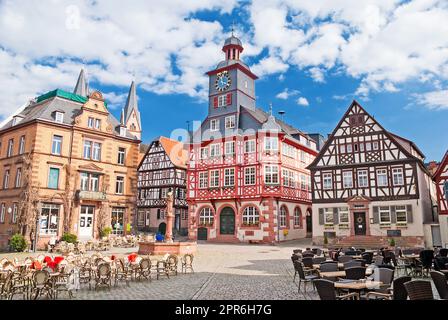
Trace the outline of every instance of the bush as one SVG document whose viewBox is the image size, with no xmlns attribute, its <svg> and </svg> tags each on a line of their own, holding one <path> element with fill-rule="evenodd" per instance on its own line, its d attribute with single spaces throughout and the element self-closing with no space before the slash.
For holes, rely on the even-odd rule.
<svg viewBox="0 0 448 320">
<path fill-rule="evenodd" d="M 77 241 L 77 236 L 74 234 L 66 233 L 62 236 L 61 240 L 67 242 L 67 243 L 71 243 L 75 244 Z"/>
<path fill-rule="evenodd" d="M 112 228 L 110 227 L 106 227 L 102 229 L 100 233 L 101 237 L 105 237 L 110 236 L 108 235 L 112 232 Z"/>
<path fill-rule="evenodd" d="M 11 239 L 10 242 L 11 249 L 17 252 L 23 252 L 27 247 L 27 243 L 23 235 L 19 234 L 14 234 Z"/>
</svg>

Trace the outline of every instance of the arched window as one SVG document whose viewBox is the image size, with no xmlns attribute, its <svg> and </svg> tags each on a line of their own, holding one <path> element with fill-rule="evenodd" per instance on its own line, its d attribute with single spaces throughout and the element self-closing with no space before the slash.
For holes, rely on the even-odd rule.
<svg viewBox="0 0 448 320">
<path fill-rule="evenodd" d="M 214 220 L 214 216 L 212 211 L 211 208 L 205 207 L 207 208 L 203 208 L 200 213 L 199 222 L 200 225 L 213 225 Z"/>
<path fill-rule="evenodd" d="M 243 225 L 258 225 L 259 223 L 259 213 L 256 207 L 250 206 L 249 206 L 245 208 L 243 214 Z"/>
<path fill-rule="evenodd" d="M 302 216 L 301 211 L 299 207 L 296 207 L 294 211 L 294 226 L 298 226 L 301 227 L 302 225 Z"/>
<path fill-rule="evenodd" d="M 285 206 L 283 206 L 280 208 L 279 221 L 279 226 L 282 227 L 287 227 L 287 210 Z"/>
</svg>

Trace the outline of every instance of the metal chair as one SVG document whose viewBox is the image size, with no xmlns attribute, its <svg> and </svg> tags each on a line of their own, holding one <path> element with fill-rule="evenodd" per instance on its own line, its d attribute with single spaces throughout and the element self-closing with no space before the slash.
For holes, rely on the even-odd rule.
<svg viewBox="0 0 448 320">
<path fill-rule="evenodd" d="M 404 284 L 407 292 L 410 299 L 411 300 L 434 300 L 434 298 L 430 281 L 420 280 L 413 280 L 405 283 Z"/>
<path fill-rule="evenodd" d="M 423 271 L 426 271 L 426 276 L 429 276 L 429 273 L 432 268 L 434 257 L 434 250 L 422 250 L 420 253 L 420 258 L 422 266 Z"/>
<path fill-rule="evenodd" d="M 448 300 L 448 284 L 445 276 L 446 275 L 441 272 L 437 271 L 431 271 L 430 274 L 431 277 L 437 290 L 440 297 L 442 299 Z"/>
<path fill-rule="evenodd" d="M 312 274 L 306 275 L 305 273 L 303 263 L 299 261 L 296 262 L 299 276 L 299 280 L 298 291 L 300 294 L 301 283 L 304 282 L 304 293 L 306 293 L 306 289 L 307 283 L 313 283 L 313 280 L 317 279 L 319 277 L 316 275 L 310 275 Z"/>
<path fill-rule="evenodd" d="M 111 268 L 110 264 L 106 262 L 102 262 L 97 266 L 97 270 L 95 278 L 95 290 L 100 287 L 106 287 L 110 289 L 111 287 Z"/>
<path fill-rule="evenodd" d="M 362 260 L 363 258 L 366 262 L 366 264 L 371 264 L 373 260 L 373 252 L 364 252 L 361 254 Z"/>
<path fill-rule="evenodd" d="M 324 279 L 317 279 L 313 281 L 313 283 L 317 290 L 319 296 L 321 300 L 359 300 L 359 294 L 357 293 L 350 293 L 343 295 L 337 295 L 336 292 L 334 282 Z"/>
<path fill-rule="evenodd" d="M 32 297 L 34 293 L 34 300 L 35 300 L 40 296 L 45 293 L 47 297 L 51 299 L 53 296 L 52 288 L 50 282 L 50 276 L 48 271 L 46 270 L 36 270 L 34 273 L 32 278 L 30 292 L 30 293 Z"/>
<path fill-rule="evenodd" d="M 181 269 L 183 273 L 187 273 L 187 270 L 191 270 L 193 274 L 194 272 L 194 270 L 192 265 L 193 263 L 193 258 L 194 258 L 193 254 L 185 254 L 181 259 Z"/>
<path fill-rule="evenodd" d="M 340 256 L 339 255 L 338 260 L 340 263 L 345 263 L 353 260 L 353 257 L 349 255 L 342 255 L 344 256 Z"/>
<path fill-rule="evenodd" d="M 156 265 L 157 279 L 158 280 L 161 275 L 165 275 L 168 279 L 169 277 L 169 273 L 167 268 L 167 264 L 166 261 L 162 260 L 158 260 Z"/>
<path fill-rule="evenodd" d="M 404 285 L 404 283 L 411 281 L 413 279 L 409 276 L 401 276 L 403 277 L 396 278 L 393 282 L 393 286 L 388 288 L 385 292 L 379 292 L 373 291 L 369 292 L 366 294 L 366 298 L 369 299 L 373 297 L 377 299 L 396 300 L 407 300 L 408 295 L 406 289 Z"/>
<path fill-rule="evenodd" d="M 361 267 L 363 266 L 363 262 L 359 260 L 350 260 L 352 261 L 347 261 L 349 262 L 344 263 L 344 269 L 345 269 L 353 267 Z"/>
<path fill-rule="evenodd" d="M 314 257 L 312 261 L 314 265 L 315 264 L 319 264 L 326 261 L 326 258 L 324 257 Z"/>
<path fill-rule="evenodd" d="M 116 264 L 116 268 L 114 280 L 114 285 L 117 286 L 118 282 L 121 281 L 125 281 L 126 285 L 129 286 L 129 283 L 132 279 L 132 273 L 129 268 L 125 265 L 124 261 L 120 258 Z"/>
<path fill-rule="evenodd" d="M 357 280 L 364 279 L 366 276 L 366 267 L 353 267 L 345 269 L 346 279 L 349 280 Z"/>
<path fill-rule="evenodd" d="M 176 255 L 169 255 L 166 259 L 167 266 L 166 264 L 166 266 L 170 275 L 177 275 L 178 271 L 178 259 Z"/>
<path fill-rule="evenodd" d="M 320 266 L 320 272 L 332 272 L 337 271 L 339 270 L 338 266 L 338 262 L 335 262 L 331 261 L 333 262 L 329 262 L 321 263 Z"/>
<path fill-rule="evenodd" d="M 137 271 L 137 277 L 140 281 L 143 278 L 151 281 L 151 260 L 148 258 L 144 258 L 140 261 L 139 265 L 139 269 Z"/>
</svg>

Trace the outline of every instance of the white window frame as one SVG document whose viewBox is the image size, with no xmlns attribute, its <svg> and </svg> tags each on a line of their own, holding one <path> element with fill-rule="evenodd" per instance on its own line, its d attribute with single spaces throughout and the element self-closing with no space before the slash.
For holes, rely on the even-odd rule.
<svg viewBox="0 0 448 320">
<path fill-rule="evenodd" d="M 217 143 L 210 145 L 210 157 L 219 157 L 221 154 L 221 144 Z"/>
<path fill-rule="evenodd" d="M 19 155 L 24 153 L 25 151 L 25 135 L 23 135 L 20 137 L 19 144 Z"/>
<path fill-rule="evenodd" d="M 349 223 L 349 208 L 347 207 L 341 207 L 338 209 L 338 213 L 339 225 L 348 225 Z M 343 216 L 346 216 L 346 219 L 342 219 Z"/>
<path fill-rule="evenodd" d="M 293 220 L 294 226 L 299 227 L 301 226 L 301 221 L 302 215 L 301 211 L 299 207 L 296 207 L 294 210 L 294 215 Z"/>
<path fill-rule="evenodd" d="M 260 217 L 259 212 L 257 208 L 253 206 L 249 206 L 244 209 L 242 217 L 242 223 L 244 226 L 259 225 L 259 219 Z"/>
<path fill-rule="evenodd" d="M 14 139 L 9 139 L 8 142 L 7 157 L 9 157 L 13 156 L 14 146 Z"/>
<path fill-rule="evenodd" d="M 209 179 L 209 184 L 210 188 L 215 188 L 219 187 L 220 174 L 219 170 L 210 170 Z"/>
<path fill-rule="evenodd" d="M 219 119 L 212 119 L 210 122 L 210 131 L 214 132 L 219 131 L 220 123 Z"/>
<path fill-rule="evenodd" d="M 218 107 L 223 107 L 227 106 L 227 95 L 222 95 L 218 96 Z"/>
<path fill-rule="evenodd" d="M 57 235 L 58 230 L 59 226 L 60 212 L 60 205 L 50 204 L 45 203 L 42 205 L 42 209 L 49 209 L 49 213 L 47 223 L 47 228 L 43 229 L 42 228 L 42 221 L 43 221 L 42 217 L 44 217 L 44 216 L 41 209 L 41 215 L 40 213 L 41 219 L 39 225 L 39 234 L 42 235 Z M 50 228 L 50 222 L 52 221 L 51 217 L 55 215 L 56 217 L 56 227 L 54 228 Z M 58 211 L 57 212 L 56 216 L 53 212 L 54 211 Z"/>
<path fill-rule="evenodd" d="M 15 187 L 15 188 L 19 188 L 21 187 L 22 173 L 22 167 L 20 167 L 16 169 Z"/>
<path fill-rule="evenodd" d="M 392 168 L 392 181 L 394 186 L 403 186 L 404 184 L 404 179 L 403 168 Z"/>
<path fill-rule="evenodd" d="M 118 150 L 118 156 L 117 163 L 121 165 L 124 165 L 125 163 L 126 152 L 126 148 L 122 147 L 119 147 Z"/>
<path fill-rule="evenodd" d="M 279 227 L 282 228 L 286 228 L 287 226 L 287 210 L 285 206 L 283 204 L 280 208 L 279 217 Z"/>
<path fill-rule="evenodd" d="M 358 187 L 362 187 L 362 188 L 370 186 L 369 185 L 369 177 L 368 170 L 364 169 L 357 171 L 358 181 Z"/>
<path fill-rule="evenodd" d="M 328 173 L 322 173 L 322 181 L 323 189 L 325 190 L 329 190 L 333 189 L 333 178 L 332 173 Z"/>
<path fill-rule="evenodd" d="M 230 129 L 235 128 L 236 124 L 235 117 L 235 115 L 231 115 L 233 116 L 229 116 L 225 117 L 225 129 Z"/>
<path fill-rule="evenodd" d="M 95 118 L 91 117 L 88 117 L 88 121 L 87 124 L 88 128 L 92 128 L 93 130 L 95 123 Z"/>
<path fill-rule="evenodd" d="M 53 135 L 52 139 L 51 152 L 54 155 L 61 155 L 62 151 L 62 145 L 63 137 L 59 135 Z M 57 146 L 60 149 L 58 150 L 57 151 Z M 60 152 L 57 152 L 58 151 Z"/>
<path fill-rule="evenodd" d="M 386 225 L 390 225 L 391 223 L 391 212 L 390 207 L 384 206 L 380 206 L 379 209 L 379 220 L 380 224 Z M 388 213 L 388 221 L 383 221 L 382 214 L 383 213 Z"/>
<path fill-rule="evenodd" d="M 8 170 L 5 170 L 3 180 L 3 189 L 8 189 L 9 187 L 10 173 L 10 169 L 6 169 Z"/>
<path fill-rule="evenodd" d="M 213 225 L 214 223 L 214 215 L 211 209 L 212 208 L 206 207 L 200 211 L 199 218 L 199 224 L 200 226 L 209 225 Z"/>
<path fill-rule="evenodd" d="M 209 151 L 207 147 L 201 147 L 200 150 L 200 158 L 201 160 L 209 158 L 208 157 L 208 151 Z"/>
<path fill-rule="evenodd" d="M 255 185 L 256 183 L 256 167 L 246 167 L 244 170 L 244 185 Z"/>
<path fill-rule="evenodd" d="M 101 152 L 102 144 L 98 142 L 93 142 L 92 147 L 92 154 L 91 159 L 97 161 L 101 161 Z"/>
<path fill-rule="evenodd" d="M 344 189 L 348 189 L 353 188 L 353 172 L 351 171 L 344 171 L 342 172 L 343 180 L 343 187 Z"/>
<path fill-rule="evenodd" d="M 255 139 L 250 139 L 252 140 L 246 140 L 244 144 L 244 152 L 247 153 L 255 153 L 256 151 L 256 143 Z"/>
<path fill-rule="evenodd" d="M 229 155 L 228 156 L 236 154 L 235 153 L 235 142 L 233 141 L 228 141 L 226 142 L 225 143 L 225 155 Z"/>
<path fill-rule="evenodd" d="M 225 168 L 224 171 L 224 187 L 233 187 L 235 184 L 235 168 Z"/>
<path fill-rule="evenodd" d="M 264 137 L 264 148 L 265 152 L 277 152 L 278 150 L 279 145 L 278 142 L 278 137 Z"/>
<path fill-rule="evenodd" d="M 376 171 L 376 175 L 378 187 L 386 187 L 389 185 L 388 180 L 388 176 L 387 169 L 377 169 Z M 380 177 L 385 177 L 385 179 L 381 178 L 380 180 Z"/>
<path fill-rule="evenodd" d="M 265 184 L 274 185 L 278 185 L 279 183 L 279 169 L 278 165 L 265 165 L 264 168 L 264 180 Z"/>
<path fill-rule="evenodd" d="M 13 209 L 12 216 L 12 220 L 11 220 L 13 224 L 16 224 L 17 223 L 18 213 L 18 205 L 17 203 L 13 203 Z"/>
<path fill-rule="evenodd" d="M 324 225 L 330 225 L 330 226 L 334 225 L 334 215 L 333 208 L 324 208 Z"/>
<path fill-rule="evenodd" d="M 6 205 L 5 203 L 1 203 L 0 216 L 0 223 L 4 223 L 5 221 L 6 209 Z"/>
<path fill-rule="evenodd" d="M 56 111 L 55 114 L 55 122 L 62 123 L 63 123 L 64 119 L 64 114 L 65 113 L 61 112 Z"/>
<path fill-rule="evenodd" d="M 116 179 L 116 183 L 115 194 L 119 194 L 120 195 L 124 194 L 124 189 L 125 177 L 123 176 L 117 176 Z"/>
<path fill-rule="evenodd" d="M 101 119 L 95 119 L 95 123 L 94 126 L 95 124 L 95 129 L 96 129 L 100 130 L 101 128 Z"/>
<path fill-rule="evenodd" d="M 208 188 L 208 172 L 206 171 L 202 171 L 204 172 L 199 172 L 199 189 L 204 189 Z"/>
<path fill-rule="evenodd" d="M 395 206 L 396 220 L 396 224 L 400 224 L 402 225 L 407 224 L 407 207 L 404 205 L 400 206 Z M 399 213 L 404 215 L 404 220 L 401 218 L 400 217 L 401 221 L 399 221 Z"/>
</svg>

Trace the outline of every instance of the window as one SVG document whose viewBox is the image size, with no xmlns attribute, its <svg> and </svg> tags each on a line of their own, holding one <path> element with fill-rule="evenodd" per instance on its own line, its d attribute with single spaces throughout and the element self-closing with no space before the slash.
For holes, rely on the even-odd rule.
<svg viewBox="0 0 448 320">
<path fill-rule="evenodd" d="M 301 226 L 302 222 L 302 216 L 300 208 L 296 207 L 294 211 L 294 219 L 293 217 L 294 222 L 294 226 Z"/>
<path fill-rule="evenodd" d="M 96 129 L 100 130 L 101 128 L 101 120 L 99 119 L 95 119 L 95 129 Z"/>
<path fill-rule="evenodd" d="M 16 175 L 15 184 L 15 188 L 20 188 L 21 186 L 22 170 L 22 168 L 17 168 Z"/>
<path fill-rule="evenodd" d="M 377 172 L 377 180 L 378 186 L 388 186 L 388 182 L 387 173 L 386 169 L 378 169 Z"/>
<path fill-rule="evenodd" d="M 211 171 L 210 172 L 210 187 L 219 187 L 219 170 L 213 170 Z"/>
<path fill-rule="evenodd" d="M 235 116 L 233 115 L 234 116 L 229 116 L 225 117 L 225 128 L 228 129 L 235 128 Z"/>
<path fill-rule="evenodd" d="M 89 117 L 88 120 L 88 128 L 94 128 L 94 125 L 95 119 L 91 117 Z"/>
<path fill-rule="evenodd" d="M 307 184 L 307 180 L 308 180 L 306 175 L 302 174 L 300 176 L 300 185 L 302 190 L 307 190 L 308 188 Z"/>
<path fill-rule="evenodd" d="M 233 168 L 227 168 L 225 169 L 224 170 L 224 186 L 234 186 L 235 180 L 235 169 Z"/>
<path fill-rule="evenodd" d="M 360 170 L 357 172 L 358 176 L 358 187 L 368 187 L 368 171 L 366 170 Z"/>
<path fill-rule="evenodd" d="M 18 213 L 18 204 L 16 203 L 14 203 L 13 206 L 12 218 L 11 219 L 12 223 L 15 224 L 17 223 Z"/>
<path fill-rule="evenodd" d="M 347 144 L 346 147 L 347 153 L 352 153 L 353 149 L 352 151 L 352 144 Z"/>
<path fill-rule="evenodd" d="M 89 174 L 84 172 L 82 172 L 81 174 L 80 172 L 81 182 L 81 190 L 83 191 L 87 191 L 89 188 Z"/>
<path fill-rule="evenodd" d="M 93 191 L 97 192 L 99 189 L 99 175 L 85 172 L 81 172 L 80 174 L 81 186 L 81 190 L 84 191 Z"/>
<path fill-rule="evenodd" d="M 10 172 L 9 168 L 8 170 L 5 170 L 3 182 L 3 187 L 4 189 L 8 189 L 9 185 Z"/>
<path fill-rule="evenodd" d="M 245 153 L 254 153 L 255 151 L 255 140 L 249 140 L 245 141 Z"/>
<path fill-rule="evenodd" d="M 53 189 L 58 189 L 59 181 L 59 172 L 60 172 L 59 168 L 51 168 L 49 169 L 48 188 Z"/>
<path fill-rule="evenodd" d="M 121 165 L 124 165 L 125 163 L 125 148 L 120 147 L 119 149 L 118 147 L 118 159 L 117 163 Z"/>
<path fill-rule="evenodd" d="M 40 234 L 45 235 L 57 235 L 59 215 L 59 205 L 51 204 L 43 204 L 42 207 L 40 221 Z"/>
<path fill-rule="evenodd" d="M 366 142 L 366 151 L 371 151 L 372 149 L 372 147 L 371 142 Z"/>
<path fill-rule="evenodd" d="M 84 159 L 90 159 L 91 155 L 92 146 L 92 142 L 90 141 L 84 141 L 83 156 Z"/>
<path fill-rule="evenodd" d="M 373 144 L 373 150 L 378 150 L 379 149 L 379 145 L 378 141 L 374 141 Z"/>
<path fill-rule="evenodd" d="M 59 123 L 63 123 L 64 115 L 64 113 L 62 112 L 56 112 L 55 115 L 55 121 Z"/>
<path fill-rule="evenodd" d="M 7 157 L 11 157 L 13 154 L 13 150 L 14 140 L 12 139 L 11 138 L 8 142 Z"/>
<path fill-rule="evenodd" d="M 51 153 L 55 155 L 61 155 L 62 141 L 62 136 L 54 135 L 52 141 L 52 149 Z"/>
<path fill-rule="evenodd" d="M 210 130 L 213 131 L 219 131 L 219 119 L 212 119 L 210 122 Z"/>
<path fill-rule="evenodd" d="M 203 225 L 201 226 L 208 225 L 213 225 L 214 221 L 214 217 L 211 209 L 209 208 L 203 208 L 200 213 L 199 220 L 199 225 Z"/>
<path fill-rule="evenodd" d="M 120 127 L 120 136 L 126 136 L 127 130 L 127 128 L 125 127 Z"/>
<path fill-rule="evenodd" d="M 403 169 L 401 168 L 394 168 L 392 169 L 393 185 L 398 186 L 400 186 L 404 184 L 403 173 Z"/>
<path fill-rule="evenodd" d="M 244 182 L 245 180 L 245 185 L 255 185 L 256 181 L 256 168 L 254 167 L 246 167 L 244 173 L 245 171 L 245 177 Z"/>
<path fill-rule="evenodd" d="M 268 184 L 278 184 L 279 182 L 279 170 L 277 165 L 266 165 L 265 168 L 265 183 Z"/>
<path fill-rule="evenodd" d="M 90 177 L 90 191 L 97 192 L 99 191 L 99 175 L 95 174 L 91 174 Z"/>
<path fill-rule="evenodd" d="M 350 171 L 347 171 L 343 172 L 343 188 L 352 188 L 353 186 L 353 181 L 352 172 Z"/>
<path fill-rule="evenodd" d="M 259 213 L 256 207 L 250 206 L 248 207 L 246 207 L 243 212 L 243 225 L 249 226 L 252 225 L 258 225 L 259 223 Z"/>
<path fill-rule="evenodd" d="M 211 145 L 210 146 L 210 155 L 211 157 L 215 157 L 220 156 L 220 148 L 221 148 L 220 144 L 213 144 Z"/>
<path fill-rule="evenodd" d="M 146 218 L 146 214 L 145 211 L 141 210 L 140 209 L 137 213 L 137 226 L 140 227 L 144 227 L 145 225 Z"/>
<path fill-rule="evenodd" d="M 25 136 L 21 136 L 19 144 L 19 155 L 23 154 L 25 151 Z"/>
<path fill-rule="evenodd" d="M 395 208 L 396 216 L 396 220 L 397 224 L 406 224 L 407 222 L 407 211 L 406 206 L 396 206 Z"/>
<path fill-rule="evenodd" d="M 362 153 L 364 150 L 364 145 L 365 144 L 361 143 L 359 145 L 359 149 Z"/>
<path fill-rule="evenodd" d="M 123 208 L 112 208 L 111 215 L 111 222 L 112 234 L 118 235 L 122 235 L 123 234 L 124 224 L 124 215 L 125 209 Z"/>
<path fill-rule="evenodd" d="M 1 204 L 0 215 L 0 223 L 4 223 L 5 221 L 6 207 L 5 203 L 3 203 Z"/>
<path fill-rule="evenodd" d="M 333 209 L 331 208 L 324 208 L 324 224 L 327 225 L 333 225 L 334 223 L 334 218 Z"/>
<path fill-rule="evenodd" d="M 225 154 L 228 155 L 234 155 L 235 151 L 235 144 L 232 140 L 231 142 L 225 142 Z"/>
<path fill-rule="evenodd" d="M 200 157 L 201 159 L 205 159 L 208 158 L 208 148 L 204 147 L 200 149 Z"/>
<path fill-rule="evenodd" d="M 290 174 L 289 170 L 284 169 L 282 170 L 283 186 L 289 187 L 290 185 Z"/>
<path fill-rule="evenodd" d="M 287 210 L 285 206 L 281 206 L 279 216 L 279 226 L 280 228 L 284 228 L 287 227 Z"/>
<path fill-rule="evenodd" d="M 282 155 L 292 158 L 295 158 L 296 156 L 296 150 L 293 146 L 289 145 L 286 143 L 282 143 Z"/>
<path fill-rule="evenodd" d="M 342 153 L 346 153 L 346 147 L 343 143 L 341 146 L 340 144 L 340 152 Z"/>
<path fill-rule="evenodd" d="M 323 173 L 323 189 L 331 189 L 333 188 L 332 183 L 332 174 L 330 173 Z"/>
<path fill-rule="evenodd" d="M 388 207 L 379 207 L 379 214 L 380 224 L 389 224 L 391 223 L 390 208 Z"/>
<path fill-rule="evenodd" d="M 218 96 L 218 107 L 223 107 L 227 105 L 227 95 L 222 95 Z"/>
<path fill-rule="evenodd" d="M 342 225 L 348 225 L 349 223 L 349 212 L 348 207 L 340 207 L 339 210 L 339 224 Z"/>
<path fill-rule="evenodd" d="M 305 163 L 306 161 L 306 153 L 304 151 L 300 151 L 300 158 L 301 162 Z"/>
<path fill-rule="evenodd" d="M 102 160 L 101 159 L 101 144 L 96 142 L 94 142 L 93 145 L 93 150 L 92 159 L 98 161 Z"/>
<path fill-rule="evenodd" d="M 200 189 L 204 189 L 208 187 L 208 172 L 200 172 L 199 175 L 199 187 Z"/>
<path fill-rule="evenodd" d="M 278 138 L 276 137 L 265 137 L 264 139 L 265 145 L 264 143 L 265 149 L 265 151 L 269 152 L 270 151 L 278 151 Z"/>
<path fill-rule="evenodd" d="M 117 176 L 116 179 L 116 194 L 123 194 L 124 192 L 124 177 L 122 176 Z"/>
</svg>

